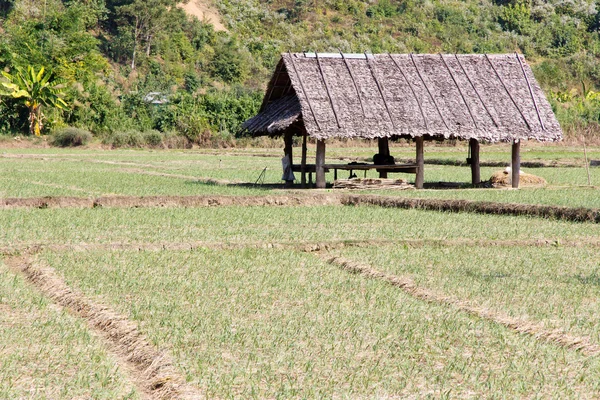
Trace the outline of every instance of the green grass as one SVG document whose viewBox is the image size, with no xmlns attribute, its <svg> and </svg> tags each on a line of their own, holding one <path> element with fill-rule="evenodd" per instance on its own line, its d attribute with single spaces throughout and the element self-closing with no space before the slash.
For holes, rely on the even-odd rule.
<svg viewBox="0 0 600 400">
<path fill-rule="evenodd" d="M 600 317 L 600 305 L 598 298 L 600 291 L 600 255 L 595 248 L 561 248 L 558 243 L 556 247 L 494 247 L 464 246 L 412 248 L 401 246 L 382 246 L 376 249 L 348 249 L 343 252 L 344 256 L 356 261 L 368 263 L 377 269 L 398 275 L 411 277 L 417 285 L 436 290 L 444 294 L 529 321 L 542 322 L 547 329 L 560 329 L 577 336 L 590 336 L 593 342 L 600 344 L 600 327 L 597 322 Z"/>
<path fill-rule="evenodd" d="M 199 183 L 197 178 L 209 178 L 240 182 L 255 183 L 265 167 L 264 183 L 281 184 L 280 149 L 233 149 L 217 150 L 205 149 L 184 151 L 126 150 L 111 151 L 87 149 L 10 149 L 0 161 L 0 197 L 71 196 L 131 195 L 136 196 L 159 195 L 198 195 L 207 194 L 230 195 L 264 195 L 273 192 L 267 187 L 224 186 Z M 524 189 L 514 193 L 496 190 L 425 190 L 412 192 L 376 191 L 381 194 L 414 196 L 548 204 L 578 207 L 599 207 L 595 190 L 579 186 L 588 184 L 585 168 L 530 168 L 525 171 L 541 176 L 549 182 L 549 188 L 545 190 Z M 531 145 L 524 147 L 523 160 L 581 160 L 580 149 L 564 147 Z M 470 168 L 464 167 L 425 165 L 425 182 L 470 182 Z M 334 147 L 328 150 L 328 162 L 342 162 L 335 157 L 371 157 L 377 150 L 371 147 Z M 466 156 L 466 147 L 427 147 L 426 158 L 460 160 Z M 496 145 L 483 148 L 482 160 L 508 161 L 509 146 Z M 399 158 L 414 157 L 413 146 L 395 146 L 391 151 Z M 483 167 L 481 174 L 483 179 L 489 178 L 498 168 Z M 592 183 L 600 183 L 600 168 L 591 168 Z M 404 178 L 412 182 L 415 176 L 406 174 L 392 174 L 391 176 Z M 600 158 L 600 152 L 590 148 L 590 157 Z M 377 171 L 369 171 L 367 177 L 377 178 Z M 314 149 L 309 146 L 309 162 L 314 156 Z M 148 174 L 170 174 L 173 176 L 157 176 Z M 346 178 L 346 172 L 342 171 L 339 178 Z M 331 173 L 326 176 L 330 181 L 334 178 Z"/>
<path fill-rule="evenodd" d="M 473 214 L 469 213 L 450 213 L 368 207 L 319 206 L 315 207 L 253 207 L 231 206 L 210 208 L 86 209 L 26 209 L 4 210 L 0 213 L 0 246 L 19 246 L 36 243 L 46 244 L 111 243 L 185 243 L 195 241 L 222 243 L 274 242 L 413 239 L 441 239 L 462 238 L 495 240 L 502 239 L 545 239 L 549 240 L 566 239 L 574 240 L 600 237 L 600 225 L 588 223 L 571 223 L 537 218 Z"/>
<path fill-rule="evenodd" d="M 371 247 L 336 250 L 342 255 L 392 273 L 411 276 L 418 285 L 523 319 L 588 337 L 600 345 L 599 313 L 600 255 L 584 242 L 600 238 L 600 225 L 524 217 L 393 209 L 366 206 L 248 207 L 236 206 L 205 208 L 0 209 L 0 247 L 16 249 L 34 245 L 74 245 L 76 252 L 67 247 L 44 251 L 35 257 L 57 270 L 71 286 L 136 321 L 141 331 L 159 348 L 172 353 L 183 375 L 211 398 L 380 398 L 392 397 L 591 398 L 600 397 L 600 359 L 552 345 L 445 306 L 422 302 L 383 282 L 349 274 L 312 255 L 289 250 L 253 249 L 253 244 L 352 241 L 371 243 Z M 136 195 L 258 195 L 287 193 L 268 189 L 200 184 L 194 179 L 206 177 L 252 183 L 267 166 L 266 183 L 279 183 L 281 149 L 246 149 L 173 151 L 72 149 L 10 149 L 0 160 L 0 197 Z M 61 311 L 0 264 L 0 398 L 120 398 L 137 395 L 98 337 L 91 335 L 83 321 Z M 379 191 L 373 193 L 401 196 L 466 199 L 600 208 L 596 189 L 579 187 L 588 180 L 583 168 L 541 168 L 525 170 L 548 179 L 548 189 Z M 410 248 L 390 240 L 545 240 L 557 246 L 478 247 L 463 245 Z M 522 160 L 580 160 L 580 148 L 525 145 Z M 468 182 L 469 168 L 426 165 L 426 181 Z M 187 251 L 161 250 L 160 244 L 191 244 L 198 241 L 210 244 L 236 244 L 239 248 L 219 251 L 202 248 Z M 371 157 L 376 151 L 373 147 L 330 147 L 327 153 L 333 163 L 336 157 Z M 426 147 L 426 157 L 459 160 L 466 156 L 466 147 Z M 482 160 L 509 160 L 510 146 L 484 146 Z M 398 157 L 413 157 L 414 147 L 392 147 Z M 86 245 L 131 244 L 131 250 L 86 247 Z M 560 247 L 561 241 L 582 242 L 582 247 Z M 482 168 L 483 179 L 499 168 Z M 592 169 L 592 180 L 600 182 L 600 170 Z M 591 158 L 600 158 L 599 149 L 590 149 Z M 136 249 L 146 245 L 156 245 L 152 251 Z M 168 177 L 148 174 L 182 175 Z"/>
<path fill-rule="evenodd" d="M 116 363 L 103 348 L 98 338 L 89 332 L 85 323 L 59 309 L 25 283 L 21 277 L 14 274 L 0 261 L 0 398 L 7 399 L 27 398 L 44 399 L 66 399 L 83 398 L 106 399 L 137 399 L 138 397 L 133 386 L 129 383 Z"/>
<path fill-rule="evenodd" d="M 446 307 L 421 302 L 384 283 L 349 274 L 324 263 L 314 256 L 286 251 L 220 251 L 198 250 L 177 252 L 138 252 L 45 253 L 42 258 L 63 275 L 68 283 L 136 320 L 145 334 L 160 347 L 171 350 L 188 380 L 201 387 L 208 397 L 239 398 L 343 398 L 423 396 L 440 397 L 596 397 L 599 393 L 599 361 L 515 333 L 501 326 L 474 318 Z"/>
</svg>

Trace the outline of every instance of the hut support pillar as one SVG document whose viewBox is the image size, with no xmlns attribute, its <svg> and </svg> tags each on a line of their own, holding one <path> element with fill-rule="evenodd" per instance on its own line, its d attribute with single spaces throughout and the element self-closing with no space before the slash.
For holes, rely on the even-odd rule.
<svg viewBox="0 0 600 400">
<path fill-rule="evenodd" d="M 325 150 L 326 148 L 324 140 L 317 140 L 316 149 L 316 188 L 326 188 L 325 171 L 324 167 L 325 161 Z"/>
<path fill-rule="evenodd" d="M 422 136 L 418 137 L 415 137 L 416 149 L 416 160 L 417 168 L 415 182 L 415 187 L 422 190 L 424 182 L 424 140 Z"/>
<path fill-rule="evenodd" d="M 378 151 L 380 156 L 384 156 L 387 157 L 390 155 L 389 146 L 389 142 L 387 137 L 381 137 L 383 138 L 378 138 Z M 379 178 L 386 178 L 388 177 L 387 172 L 388 171 L 380 171 L 379 174 Z"/>
<path fill-rule="evenodd" d="M 511 175 L 512 188 L 519 188 L 520 168 L 520 141 L 521 140 L 517 139 L 513 141 L 512 148 L 512 154 L 511 171 L 512 177 Z"/>
<path fill-rule="evenodd" d="M 471 158 L 471 165 L 472 184 L 477 185 L 481 183 L 480 176 L 480 161 L 479 152 L 480 148 L 479 143 L 477 139 L 470 139 L 469 142 Z"/>
<path fill-rule="evenodd" d="M 303 189 L 306 188 L 306 169 L 307 147 L 307 134 L 306 130 L 304 130 L 303 135 L 301 163 L 301 186 Z"/>
<path fill-rule="evenodd" d="M 293 133 L 289 130 L 285 132 L 284 137 L 284 154 L 289 157 L 290 165 L 291 167 L 293 164 Z M 292 187 L 293 185 L 293 180 L 286 180 L 285 182 L 285 186 L 288 187 Z"/>
</svg>

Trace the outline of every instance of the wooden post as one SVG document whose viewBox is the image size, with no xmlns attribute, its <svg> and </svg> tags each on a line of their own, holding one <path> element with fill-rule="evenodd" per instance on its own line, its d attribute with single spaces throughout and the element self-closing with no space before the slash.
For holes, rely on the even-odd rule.
<svg viewBox="0 0 600 400">
<path fill-rule="evenodd" d="M 512 148 L 512 156 L 511 171 L 512 175 L 511 180 L 512 184 L 512 188 L 519 188 L 520 168 L 520 141 L 521 140 L 517 139 L 513 141 Z"/>
<path fill-rule="evenodd" d="M 379 155 L 382 156 L 388 157 L 390 155 L 388 138 L 386 137 L 382 137 L 384 138 L 378 138 L 378 147 Z M 388 177 L 387 172 L 388 171 L 380 171 L 379 174 L 379 178 L 386 178 Z"/>
<path fill-rule="evenodd" d="M 326 148 L 324 140 L 317 140 L 316 151 L 316 188 L 326 188 L 325 171 L 324 167 L 325 161 L 325 150 Z"/>
<path fill-rule="evenodd" d="M 418 189 L 422 189 L 424 184 L 424 140 L 422 136 L 418 136 L 420 137 L 415 137 L 416 149 L 416 160 L 417 168 L 415 182 L 415 187 Z"/>
<path fill-rule="evenodd" d="M 471 166 L 472 184 L 477 186 L 480 182 L 480 162 L 479 151 L 480 147 L 477 139 L 469 139 L 469 143 L 471 158 Z"/>
<path fill-rule="evenodd" d="M 284 154 L 288 156 L 290 162 L 290 166 L 293 166 L 293 133 L 289 130 L 285 132 L 284 137 Z M 288 187 L 292 187 L 293 185 L 293 180 L 286 180 L 285 186 Z"/>
<path fill-rule="evenodd" d="M 303 189 L 306 188 L 306 169 L 307 147 L 307 134 L 306 130 L 304 130 L 303 135 L 301 163 L 301 186 Z"/>
<path fill-rule="evenodd" d="M 590 166 L 587 155 L 587 151 L 585 142 L 585 138 L 586 137 L 582 136 L 583 147 L 584 151 L 585 164 L 586 166 L 587 176 L 588 186 L 591 186 L 591 179 L 590 172 L 589 168 Z"/>
</svg>

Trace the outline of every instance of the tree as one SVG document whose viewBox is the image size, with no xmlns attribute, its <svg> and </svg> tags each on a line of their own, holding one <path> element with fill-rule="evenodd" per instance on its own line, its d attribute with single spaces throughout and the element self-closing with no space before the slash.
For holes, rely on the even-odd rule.
<svg viewBox="0 0 600 400">
<path fill-rule="evenodd" d="M 23 104 L 28 108 L 29 116 L 29 129 L 30 133 L 40 137 L 43 126 L 43 119 L 42 106 L 52 107 L 62 109 L 67 106 L 66 102 L 62 99 L 63 94 L 60 90 L 60 87 L 55 80 L 51 81 L 52 73 L 47 73 L 44 75 L 45 70 L 43 66 L 36 74 L 34 67 L 28 65 L 26 73 L 21 68 L 16 68 L 16 74 L 10 74 L 6 72 L 1 72 L 6 81 L 0 83 L 0 96 L 8 96 L 17 99 L 23 99 Z"/>
<path fill-rule="evenodd" d="M 149 57 L 153 38 L 162 30 L 166 29 L 168 13 L 180 2 L 177 0 L 135 0 L 129 4 L 123 5 L 117 8 L 117 13 L 128 21 L 126 30 L 130 30 L 131 37 L 133 41 L 131 68 L 136 69 L 136 54 L 138 46 L 145 44 L 145 54 Z"/>
</svg>

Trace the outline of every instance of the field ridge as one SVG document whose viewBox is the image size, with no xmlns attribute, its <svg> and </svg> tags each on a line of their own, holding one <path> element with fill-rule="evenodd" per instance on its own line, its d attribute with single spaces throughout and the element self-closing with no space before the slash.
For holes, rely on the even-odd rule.
<svg viewBox="0 0 600 400">
<path fill-rule="evenodd" d="M 388 245 L 405 246 L 412 248 L 431 247 L 450 247 L 463 246 L 486 247 L 563 247 L 567 248 L 600 247 L 600 238 L 583 238 L 576 240 L 565 240 L 558 238 L 534 239 L 525 239 L 521 240 L 513 239 L 479 239 L 461 238 L 455 239 L 352 239 L 306 241 L 302 240 L 269 242 L 261 241 L 228 242 L 201 241 L 148 243 L 144 242 L 125 243 L 121 242 L 105 243 L 76 243 L 70 244 L 24 243 L 16 245 L 0 247 L 0 255 L 8 256 L 27 255 L 34 255 L 41 251 L 64 252 L 109 251 L 135 250 L 142 251 L 176 251 L 201 249 L 220 250 L 269 249 L 284 249 L 300 251 L 309 253 L 351 248 L 368 248 L 376 246 Z"/>
<path fill-rule="evenodd" d="M 202 396 L 198 389 L 187 385 L 184 379 L 174 367 L 172 358 L 168 353 L 153 346 L 137 328 L 136 324 L 125 317 L 118 314 L 105 305 L 98 304 L 67 285 L 51 267 L 35 265 L 32 259 L 24 257 L 9 257 L 4 260 L 10 268 L 23 275 L 27 280 L 31 284 L 62 307 L 87 321 L 93 330 L 104 338 L 108 349 L 116 355 L 121 364 L 125 361 L 127 365 L 120 365 L 131 374 L 132 381 L 144 397 L 150 399 L 196 399 Z"/>
<path fill-rule="evenodd" d="M 592 343 L 588 336 L 579 337 L 571 335 L 559 330 L 548 330 L 542 324 L 529 322 L 515 318 L 501 312 L 493 311 L 483 307 L 475 306 L 469 303 L 416 285 L 411 278 L 386 273 L 376 269 L 371 266 L 355 262 L 346 258 L 333 256 L 325 253 L 317 253 L 320 257 L 330 264 L 335 265 L 344 270 L 370 278 L 382 280 L 414 297 L 423 301 L 448 305 L 483 319 L 495 322 L 519 333 L 529 335 L 536 339 L 557 345 L 569 349 L 579 351 L 587 356 L 600 356 L 600 346 Z"/>
</svg>

